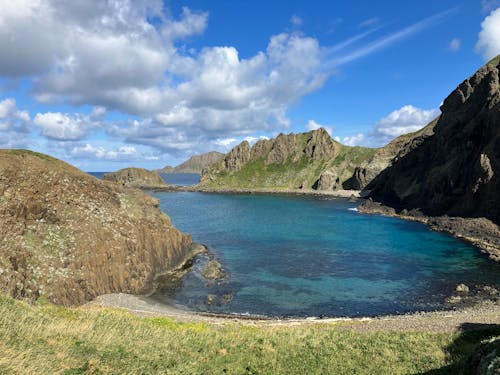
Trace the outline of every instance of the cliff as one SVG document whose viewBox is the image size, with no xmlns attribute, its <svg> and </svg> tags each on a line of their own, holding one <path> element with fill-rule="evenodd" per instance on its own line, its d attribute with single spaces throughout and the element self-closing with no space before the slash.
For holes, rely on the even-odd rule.
<svg viewBox="0 0 500 375">
<path fill-rule="evenodd" d="M 159 175 L 155 172 L 140 168 L 126 168 L 115 172 L 105 174 L 103 178 L 105 180 L 113 182 L 125 187 L 146 188 L 163 188 L 167 186 L 167 185 Z"/>
<path fill-rule="evenodd" d="M 370 196 L 373 200 L 394 208 L 398 211 L 417 209 L 427 216 L 447 215 L 465 217 L 484 217 L 500 225 L 500 86 L 499 81 L 500 55 L 480 69 L 456 88 L 445 100 L 441 108 L 442 114 L 434 126 L 433 134 L 420 140 L 418 145 L 405 154 L 393 161 L 392 165 L 375 178 L 367 187 L 371 192 Z"/>
<path fill-rule="evenodd" d="M 154 172 L 161 173 L 192 173 L 201 174 L 203 169 L 209 166 L 214 163 L 220 161 L 224 157 L 223 153 L 214 151 L 199 155 L 195 155 L 183 163 L 175 167 L 167 166 L 163 168 L 157 170 Z"/>
<path fill-rule="evenodd" d="M 34 300 L 43 295 L 53 302 L 66 305 L 78 305 L 90 300 L 101 294 L 118 292 L 139 293 L 149 292 L 156 274 L 174 268 L 184 261 L 192 242 L 190 236 L 182 233 L 173 227 L 168 217 L 159 210 L 157 200 L 136 189 L 129 189 L 110 182 L 99 180 L 61 161 L 45 155 L 22 150 L 0 150 L 0 291 L 20 299 Z"/>
<path fill-rule="evenodd" d="M 367 148 L 345 146 L 333 140 L 325 130 L 321 128 L 307 133 L 292 134 L 281 134 L 273 139 L 258 141 L 252 148 L 246 140 L 234 148 L 219 161 L 206 168 L 202 172 L 200 187 L 211 189 L 269 189 L 278 190 L 301 189 L 330 190 L 343 189 L 343 185 L 353 174 L 356 167 L 373 156 L 376 150 Z"/>
</svg>

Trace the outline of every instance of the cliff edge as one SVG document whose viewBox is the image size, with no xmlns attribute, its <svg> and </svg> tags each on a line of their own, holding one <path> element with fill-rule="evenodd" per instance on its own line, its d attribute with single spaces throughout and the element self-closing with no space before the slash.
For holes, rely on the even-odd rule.
<svg viewBox="0 0 500 375">
<path fill-rule="evenodd" d="M 183 262 L 190 251 L 192 243 L 191 237 L 178 231 L 158 208 L 158 201 L 137 189 L 128 189 L 113 183 L 99 180 L 61 161 L 45 155 L 23 150 L 0 150 L 0 290 L 16 298 L 34 300 L 43 295 L 56 304 L 77 305 L 90 301 L 100 294 L 120 292 L 138 294 L 148 292 L 151 288 L 156 274 L 176 267 Z"/>
</svg>

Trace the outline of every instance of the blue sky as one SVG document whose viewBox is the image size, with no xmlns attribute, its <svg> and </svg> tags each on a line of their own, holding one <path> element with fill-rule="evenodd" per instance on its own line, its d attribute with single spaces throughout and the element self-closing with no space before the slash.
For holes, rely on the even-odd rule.
<svg viewBox="0 0 500 375">
<path fill-rule="evenodd" d="M 323 126 L 338 140 L 349 145 L 381 146 L 399 134 L 417 130 L 438 115 L 440 102 L 460 83 L 489 59 L 500 52 L 500 0 L 458 1 L 449 0 L 412 2 L 366 1 L 347 2 L 303 1 L 116 1 L 0 0 L 0 90 L 0 148 L 27 148 L 56 156 L 88 171 L 107 171 L 129 166 L 152 168 L 178 164 L 192 155 L 213 150 L 227 151 L 245 138 L 253 142 L 262 137 L 272 137 L 282 132 L 301 132 Z"/>
</svg>

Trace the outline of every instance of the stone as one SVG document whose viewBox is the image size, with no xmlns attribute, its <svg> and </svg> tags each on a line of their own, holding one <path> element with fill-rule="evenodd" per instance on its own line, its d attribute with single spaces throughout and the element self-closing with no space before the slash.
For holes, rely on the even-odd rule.
<svg viewBox="0 0 500 375">
<path fill-rule="evenodd" d="M 455 289 L 457 292 L 462 293 L 468 293 L 469 291 L 469 287 L 466 285 L 462 283 L 458 285 L 457 285 Z"/>
<path fill-rule="evenodd" d="M 145 188 L 162 188 L 168 186 L 158 174 L 158 173 L 141 168 L 127 168 L 116 171 L 118 172 L 106 173 L 103 177 L 104 180 L 114 182 L 122 186 L 126 187 Z"/>
</svg>

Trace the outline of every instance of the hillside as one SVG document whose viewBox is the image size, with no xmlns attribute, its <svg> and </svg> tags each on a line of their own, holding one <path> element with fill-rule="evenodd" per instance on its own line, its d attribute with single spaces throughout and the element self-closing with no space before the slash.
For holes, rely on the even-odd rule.
<svg viewBox="0 0 500 375">
<path fill-rule="evenodd" d="M 142 168 L 126 168 L 120 170 L 116 172 L 106 173 L 103 177 L 104 180 L 110 181 L 116 183 L 121 186 L 125 187 L 144 188 L 144 189 L 151 188 L 163 188 L 167 186 L 167 185 L 163 180 L 156 172 L 147 170 Z"/>
<path fill-rule="evenodd" d="M 178 231 L 170 222 L 169 218 L 158 209 L 158 201 L 137 189 L 127 189 L 110 182 L 99 180 L 61 161 L 45 155 L 23 150 L 0 150 L 0 292 L 22 299 L 35 300 L 42 296 L 58 304 L 77 305 L 91 300 L 100 294 L 116 292 L 143 293 L 150 291 L 155 274 L 178 266 L 190 252 L 191 237 Z"/>
<path fill-rule="evenodd" d="M 499 79 L 500 57 L 499 55 L 458 86 L 445 100 L 441 108 L 442 114 L 434 126 L 434 134 L 423 139 L 419 145 L 399 158 L 368 185 L 367 189 L 372 190 L 370 196 L 373 200 L 396 209 L 396 211 L 417 209 L 426 215 L 432 216 L 445 215 L 467 217 L 484 217 L 500 225 L 500 84 Z"/>
<path fill-rule="evenodd" d="M 384 147 L 377 149 L 345 146 L 337 142 L 322 128 L 307 133 L 280 135 L 274 139 L 259 141 L 252 147 L 245 141 L 226 154 L 222 160 L 203 170 L 200 187 L 214 190 L 233 189 L 244 189 L 293 190 L 297 189 L 321 191 L 350 190 L 361 190 L 384 169 L 391 164 L 393 158 L 407 152 L 418 143 L 420 138 L 431 134 L 435 121 L 420 131 L 399 137 Z"/>
<path fill-rule="evenodd" d="M 167 166 L 163 168 L 157 170 L 154 172 L 161 173 L 192 173 L 201 174 L 203 169 L 216 162 L 220 161 L 224 157 L 224 153 L 213 151 L 203 154 L 199 155 L 195 155 L 190 158 L 186 161 L 179 165 L 175 167 Z"/>
</svg>

